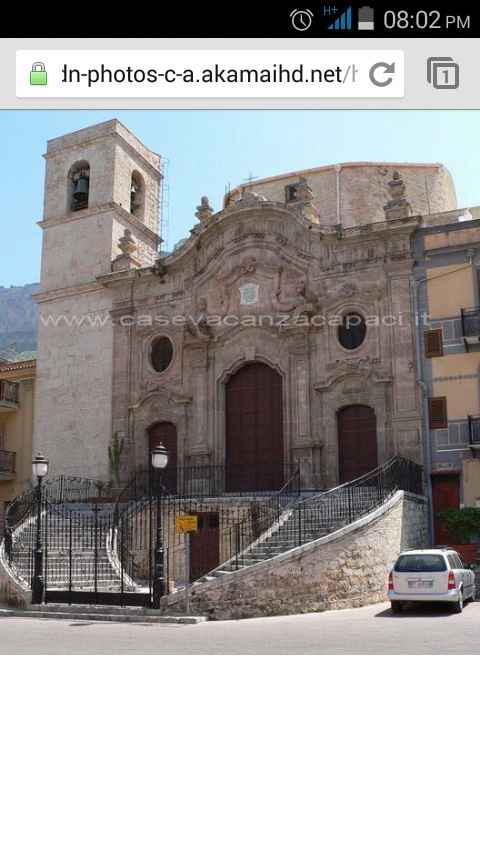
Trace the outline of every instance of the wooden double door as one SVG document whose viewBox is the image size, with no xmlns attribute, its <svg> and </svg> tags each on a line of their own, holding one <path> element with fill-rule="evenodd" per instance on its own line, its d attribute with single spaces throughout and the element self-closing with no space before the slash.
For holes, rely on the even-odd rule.
<svg viewBox="0 0 480 854">
<path fill-rule="evenodd" d="M 285 478 L 284 457 L 283 411 L 283 384 L 281 374 L 264 363 L 254 362 L 246 365 L 231 377 L 226 387 L 226 489 L 230 492 L 277 490 L 282 487 Z"/>
<path fill-rule="evenodd" d="M 347 483 L 376 468 L 378 464 L 376 412 L 370 407 L 362 405 L 351 405 L 343 408 L 339 411 L 337 417 L 338 439 L 339 483 Z"/>
<path fill-rule="evenodd" d="M 198 528 L 197 532 L 190 535 L 190 581 L 194 582 L 219 565 L 220 561 L 219 516 L 219 512 L 196 512 Z"/>
</svg>

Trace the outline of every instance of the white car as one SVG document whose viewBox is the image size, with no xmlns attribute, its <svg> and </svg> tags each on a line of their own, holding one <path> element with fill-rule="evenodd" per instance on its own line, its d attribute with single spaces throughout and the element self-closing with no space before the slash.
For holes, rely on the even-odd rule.
<svg viewBox="0 0 480 854">
<path fill-rule="evenodd" d="M 405 602 L 444 602 L 451 603 L 455 612 L 462 613 L 464 601 L 475 599 L 475 574 L 471 569 L 464 567 L 458 553 L 449 548 L 408 551 L 402 552 L 398 558 L 389 576 L 388 593 L 392 611 L 399 612 Z"/>
</svg>

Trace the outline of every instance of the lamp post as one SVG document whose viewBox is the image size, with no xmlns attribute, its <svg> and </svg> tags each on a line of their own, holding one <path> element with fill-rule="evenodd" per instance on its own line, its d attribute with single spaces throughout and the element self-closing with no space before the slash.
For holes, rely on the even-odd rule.
<svg viewBox="0 0 480 854">
<path fill-rule="evenodd" d="M 156 499 L 157 516 L 156 533 L 153 586 L 153 608 L 158 609 L 160 606 L 160 599 L 165 593 L 164 558 L 162 535 L 161 506 L 161 492 L 162 486 L 159 481 Z M 161 443 L 151 451 L 151 460 L 152 468 L 160 472 L 165 469 L 168 464 L 168 453 L 164 445 Z"/>
<path fill-rule="evenodd" d="M 34 556 L 34 572 L 32 582 L 32 604 L 41 604 L 43 600 L 44 587 L 43 570 L 43 553 L 41 539 L 41 518 L 42 496 L 42 483 L 43 479 L 48 473 L 49 462 L 41 455 L 38 453 L 32 462 L 32 468 L 33 478 L 37 480 L 36 491 L 37 518 L 36 521 L 36 542 Z"/>
</svg>

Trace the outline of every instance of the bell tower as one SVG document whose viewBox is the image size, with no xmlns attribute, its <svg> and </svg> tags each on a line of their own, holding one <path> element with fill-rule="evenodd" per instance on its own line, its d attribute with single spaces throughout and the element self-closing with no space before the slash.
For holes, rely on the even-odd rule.
<svg viewBox="0 0 480 854">
<path fill-rule="evenodd" d="M 43 230 L 41 288 L 36 298 L 39 311 L 35 423 L 34 436 L 35 448 L 50 458 L 52 475 L 65 474 L 98 479 L 109 478 L 108 447 L 112 437 L 111 412 L 113 363 L 113 332 L 110 314 L 111 294 L 97 279 L 112 272 L 112 261 L 120 255 L 119 242 L 128 233 L 136 267 L 149 267 L 158 259 L 159 238 L 158 231 L 161 176 L 159 155 L 149 150 L 119 120 L 112 120 L 50 140 L 47 145 L 44 210 L 40 226 Z"/>
<path fill-rule="evenodd" d="M 118 253 L 118 242 L 128 227 L 136 243 L 140 266 L 149 266 L 157 259 L 160 186 L 160 157 L 148 149 L 116 119 L 48 141 L 47 145 L 44 211 L 42 223 L 43 239 L 41 281 L 42 290 L 50 290 L 84 283 L 111 272 L 111 262 Z"/>
</svg>

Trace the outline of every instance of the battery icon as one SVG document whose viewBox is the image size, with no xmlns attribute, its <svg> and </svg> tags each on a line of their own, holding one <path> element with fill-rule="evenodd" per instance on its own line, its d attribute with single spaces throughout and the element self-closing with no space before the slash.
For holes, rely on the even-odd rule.
<svg viewBox="0 0 480 854">
<path fill-rule="evenodd" d="M 374 9 L 368 6 L 364 6 L 359 9 L 358 16 L 358 29 L 363 30 L 374 31 Z"/>
</svg>

